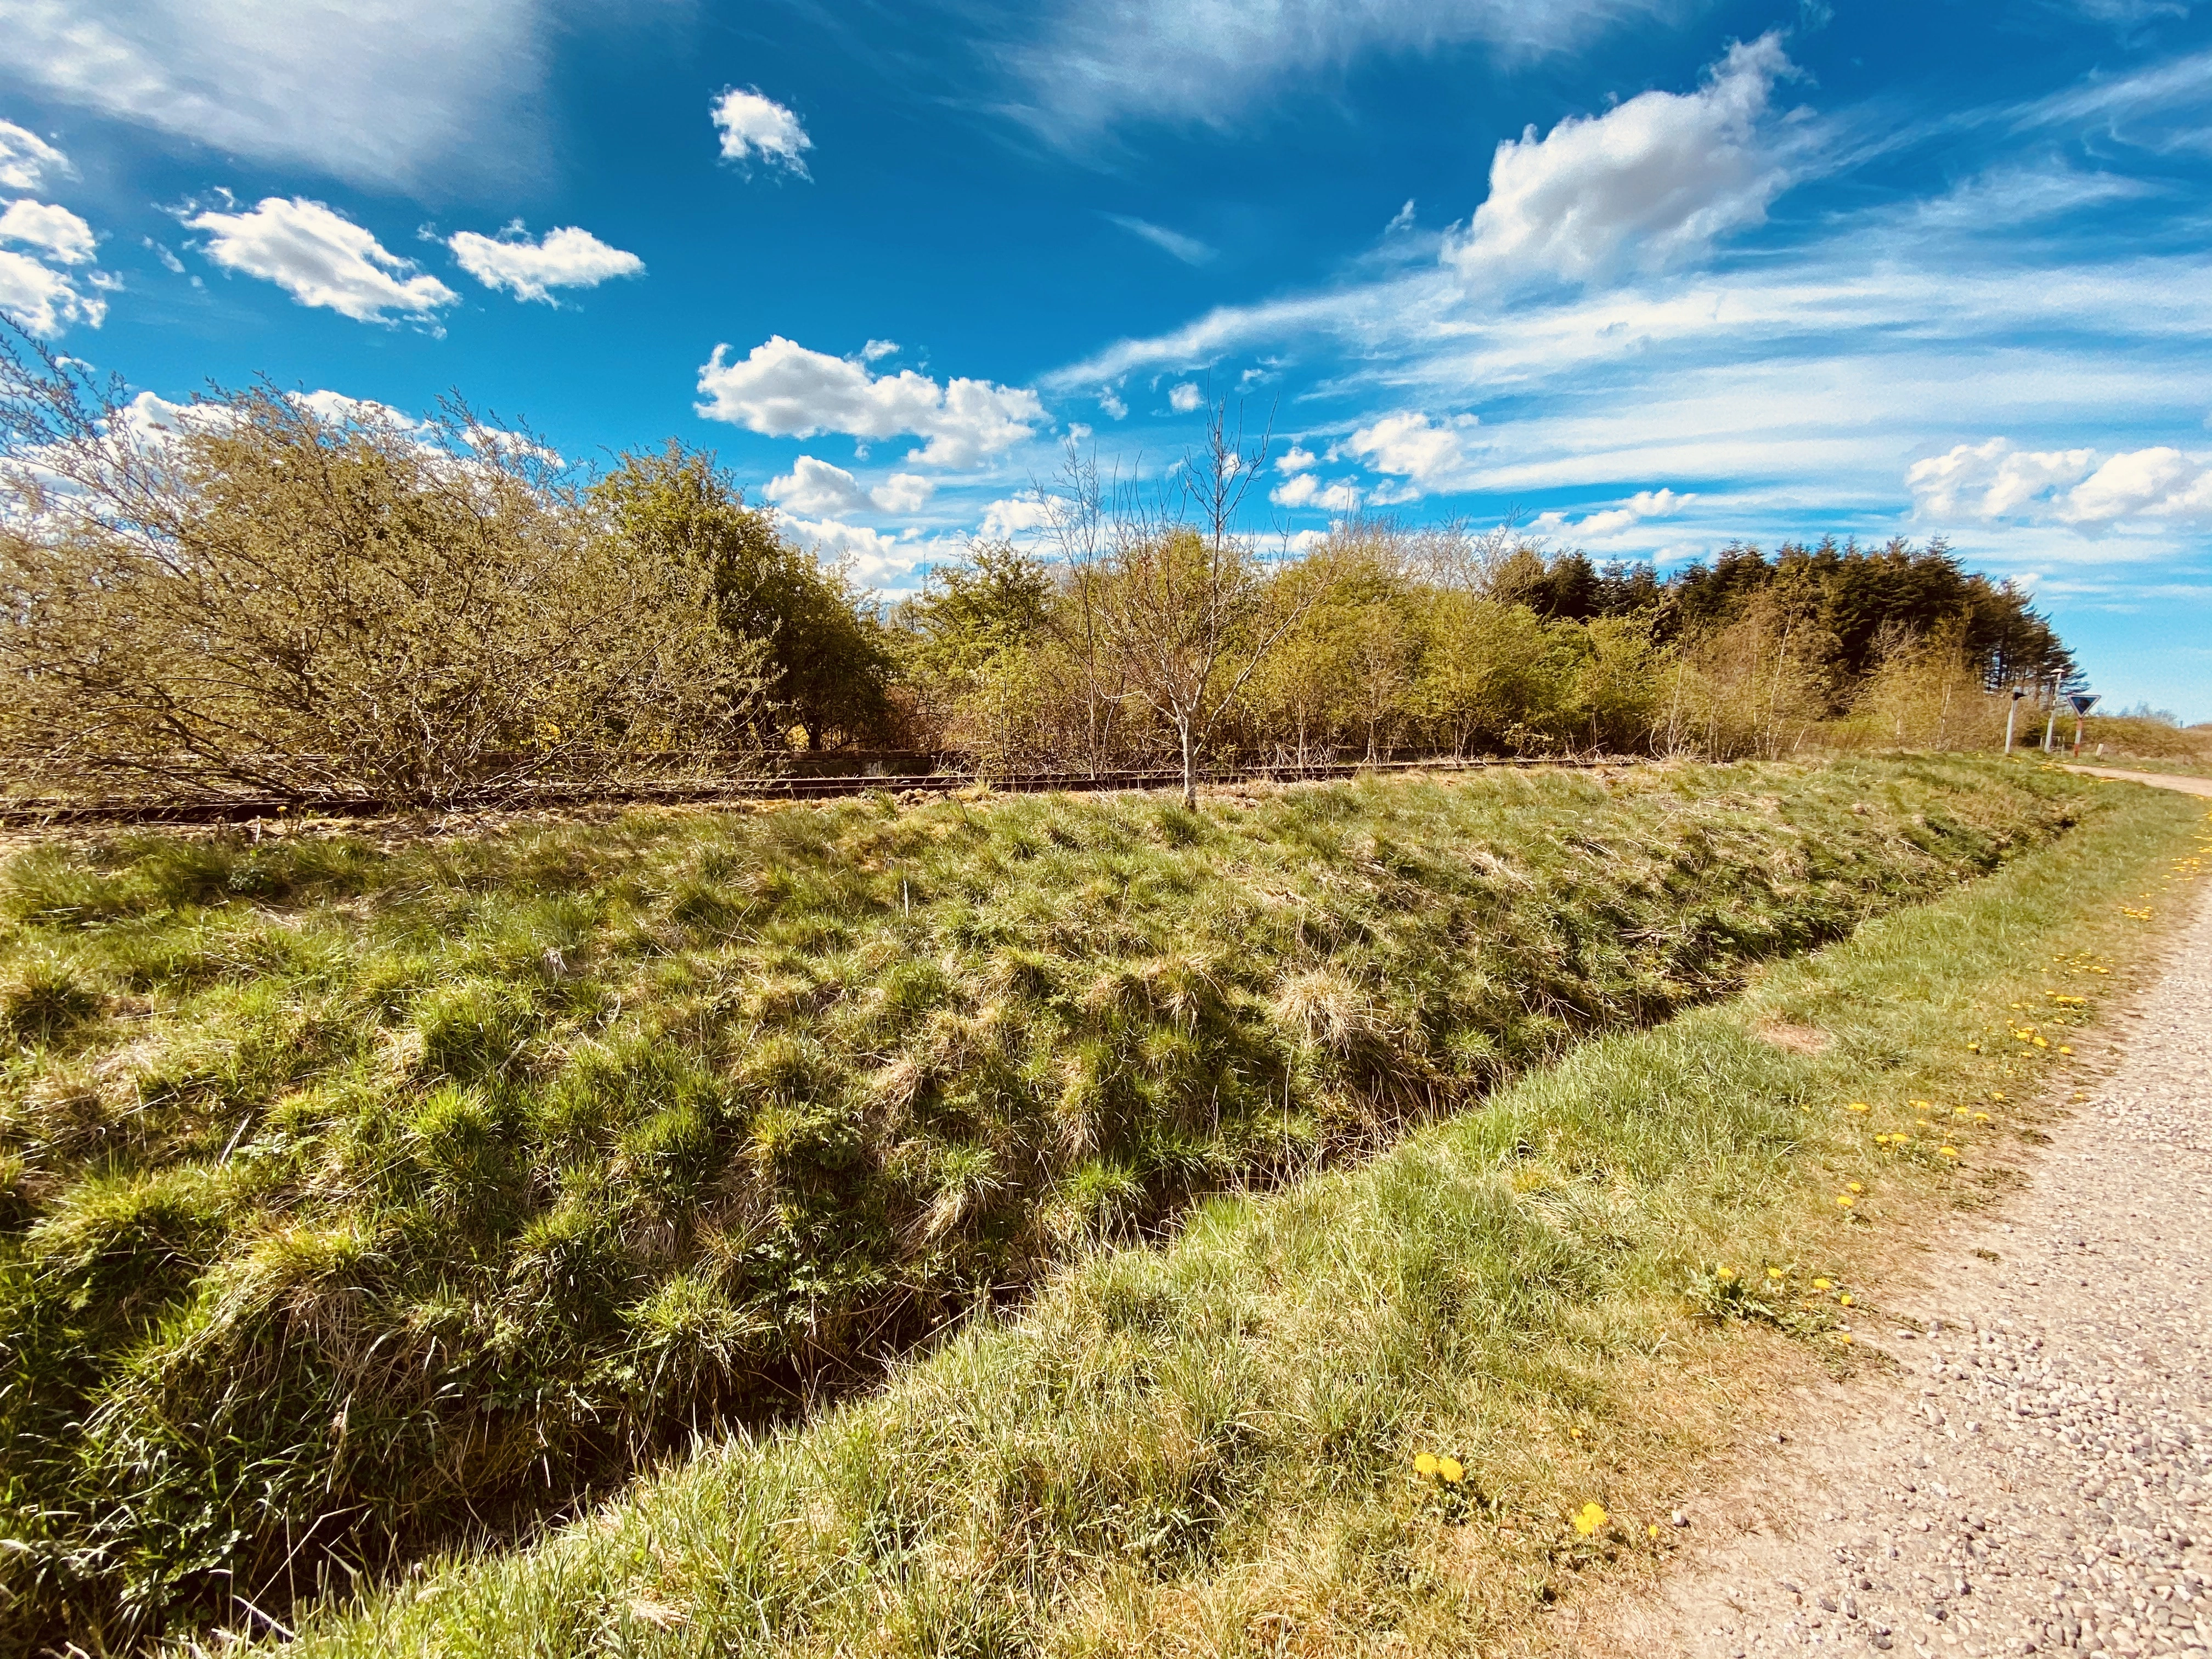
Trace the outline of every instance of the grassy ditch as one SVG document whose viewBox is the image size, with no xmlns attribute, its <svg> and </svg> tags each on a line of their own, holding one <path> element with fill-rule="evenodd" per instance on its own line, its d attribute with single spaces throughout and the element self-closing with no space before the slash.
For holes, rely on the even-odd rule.
<svg viewBox="0 0 2212 1659">
<path fill-rule="evenodd" d="M 716 1424 L 764 1421 L 1097 1244 L 1146 1237 L 1205 1194 L 1274 1182 L 1387 1140 L 1591 1034 L 1646 1024 L 1739 988 L 1752 963 L 1814 946 L 2045 843 L 2107 791 L 2032 767 L 1934 760 L 1383 781 L 1217 799 L 1195 815 L 1155 798 L 850 805 L 742 816 L 647 817 L 384 849 L 358 841 L 148 839 L 18 855 L 0 884 L 0 1009 L 11 1043 L 0 1071 L 1 1623 L 23 1638 L 112 1648 L 387 1568 L 432 1540 L 544 1513 Z M 1545 1277 L 1468 1291 L 1548 1307 Z M 1561 1245 L 1561 1285 L 1583 1284 L 1582 1256 Z"/>
<path fill-rule="evenodd" d="M 2022 1139 L 2081 1062 L 2068 1050 L 2202 874 L 2212 831 L 2201 802 L 2115 787 L 2084 830 L 1990 880 L 1869 925 L 1845 944 L 1763 972 L 1750 994 L 1641 1033 L 1608 1036 L 1501 1091 L 1486 1109 L 1420 1132 L 1358 1170 L 1321 1175 L 1282 1194 L 1214 1200 L 1165 1248 L 1107 1252 L 1054 1279 L 1018 1320 L 979 1323 L 879 1390 L 793 1431 L 722 1442 L 531 1550 L 454 1561 L 304 1633 L 313 1659 L 526 1654 L 1072 1655 L 1521 1651 L 1581 1578 L 1650 1571 L 1671 1541 L 1669 1487 L 1758 1407 L 1749 1378 L 1863 1364 L 1850 1340 L 1874 1270 L 1948 1206 L 1979 1206 L 2015 1182 Z"/>
</svg>

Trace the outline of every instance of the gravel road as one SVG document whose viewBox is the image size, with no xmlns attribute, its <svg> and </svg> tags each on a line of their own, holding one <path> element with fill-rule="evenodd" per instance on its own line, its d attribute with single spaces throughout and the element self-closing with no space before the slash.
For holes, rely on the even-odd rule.
<svg viewBox="0 0 2212 1659">
<path fill-rule="evenodd" d="M 1926 1287 L 1894 1297 L 1888 1310 L 1925 1327 L 1917 1335 L 1888 1322 L 1860 1330 L 1900 1364 L 1898 1378 L 1811 1398 L 1754 1477 L 1691 1515 L 1690 1546 L 1655 1598 L 1596 1622 L 1579 1640 L 1584 1651 L 1740 1659 L 1819 1649 L 1918 1654 L 2168 1653 L 2212 1648 L 2212 903 L 2200 902 L 2160 982 L 2120 1021 L 2118 1063 L 2054 1134 L 2027 1187 L 1996 1218 L 1943 1237 L 1928 1260 Z"/>
</svg>

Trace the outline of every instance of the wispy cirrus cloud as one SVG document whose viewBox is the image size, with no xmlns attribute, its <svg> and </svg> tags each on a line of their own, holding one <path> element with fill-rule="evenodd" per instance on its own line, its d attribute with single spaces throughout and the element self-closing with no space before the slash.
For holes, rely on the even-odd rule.
<svg viewBox="0 0 2212 1659">
<path fill-rule="evenodd" d="M 1674 10 L 1674 0 L 1054 0 L 1025 31 L 994 52 L 1019 88 L 1009 106 L 1019 118 L 1055 142 L 1080 147 L 1127 120 L 1157 120 L 1226 127 L 1281 86 L 1295 82 L 1309 92 L 1315 77 L 1335 75 L 1369 57 L 1480 42 L 1509 62 L 1561 52 L 1609 32 L 1627 19 Z"/>
<path fill-rule="evenodd" d="M 1217 257 L 1217 249 L 1201 240 L 1132 216 L 1109 213 L 1101 216 L 1124 229 L 1158 247 L 1184 264 L 1195 266 L 1208 263 Z"/>
<path fill-rule="evenodd" d="M 0 36 L 0 77 L 40 94 L 218 151 L 302 165 L 356 185 L 445 191 L 465 181 L 534 168 L 544 141 L 537 96 L 546 72 L 549 0 L 10 0 Z"/>
</svg>

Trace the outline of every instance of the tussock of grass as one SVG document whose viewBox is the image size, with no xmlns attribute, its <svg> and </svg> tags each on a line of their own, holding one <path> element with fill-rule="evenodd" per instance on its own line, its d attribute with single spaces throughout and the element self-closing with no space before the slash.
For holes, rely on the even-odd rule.
<svg viewBox="0 0 2212 1659">
<path fill-rule="evenodd" d="M 0 1585 L 13 1629 L 112 1646 L 198 1616 L 227 1619 L 391 1560 L 453 1528 L 514 1524 L 720 1424 L 763 1421 L 1097 1244 L 1148 1237 L 1206 1194 L 1273 1182 L 1386 1141 L 1588 1035 L 1645 1024 L 1735 988 L 1752 963 L 1814 945 L 2049 840 L 2091 790 L 2053 772 L 1960 761 L 1644 771 L 1613 784 L 1569 775 L 1380 781 L 1216 800 L 1195 815 L 1158 799 L 1033 799 L 635 819 L 380 852 L 359 842 L 124 842 L 94 855 L 40 851 L 6 866 L 0 961 L 12 1049 L 0 1064 L 0 1426 L 7 1436 Z M 1554 1198 L 1413 1179 L 1279 1264 L 1285 1282 L 1329 1282 L 1335 1249 L 1441 1226 L 1438 1316 L 1507 1346 L 1582 1299 L 1607 1268 L 1547 1206 L 1586 1200 L 1571 1164 Z M 1150 1445 L 1188 1478 L 1097 1535 L 1097 1550 L 1200 1560 L 1218 1528 L 1219 1425 L 1202 1417 L 1103 1420 L 1064 1486 L 1048 1470 L 1016 1484 L 1055 1516 L 1093 1513 L 1095 1492 L 1147 1489 Z M 1235 1307 L 1139 1301 L 1097 1319 L 1145 1367 L 1165 1326 L 1214 1330 Z M 1385 1433 L 1357 1389 L 1310 1402 L 1351 1439 Z M 1668 1109 L 1650 1127 L 1650 1168 L 1701 1155 Z M 1377 1307 L 1430 1269 L 1363 1253 Z M 1509 1248 L 1481 1243 L 1509 1214 L 1535 1231 Z M 1698 1118 L 1695 1133 L 1734 1146 L 1749 1128 Z"/>
<path fill-rule="evenodd" d="M 532 1550 L 459 1561 L 305 1632 L 308 1656 L 814 1653 L 945 1655 L 1243 1651 L 1496 1651 L 1586 1572 L 1632 1571 L 1663 1547 L 1664 1485 L 1724 1434 L 1747 1359 L 1808 1343 L 1831 1366 L 1852 1363 L 1843 1336 L 1869 1291 L 1857 1277 L 1941 1204 L 1981 1202 L 1998 1185 L 2021 1107 L 2065 1073 L 2056 1053 L 1997 1043 L 2030 997 L 2047 1033 L 2089 1019 L 2146 935 L 2117 903 L 2154 878 L 2197 879 L 2169 860 L 2202 807 L 2130 791 L 2075 838 L 1959 893 L 1870 924 L 1849 942 L 1765 972 L 1751 994 L 1645 1032 L 1605 1036 L 1502 1091 L 1485 1109 L 1419 1132 L 1371 1164 L 1271 1196 L 1212 1200 L 1167 1248 L 1107 1252 L 1056 1278 L 1018 1320 L 977 1324 L 881 1390 L 796 1431 L 721 1442 Z M 1959 1161 L 1890 1151 L 1889 1135 L 1941 1111 Z M 1760 1034 L 1778 1022 L 1830 1036 L 1817 1054 Z M 1460 1481 L 1414 1467 L 1422 1451 L 1458 1461 Z"/>
</svg>

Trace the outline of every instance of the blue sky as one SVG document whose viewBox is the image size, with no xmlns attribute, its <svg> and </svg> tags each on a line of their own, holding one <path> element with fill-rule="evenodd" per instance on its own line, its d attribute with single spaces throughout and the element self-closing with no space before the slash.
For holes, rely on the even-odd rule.
<svg viewBox="0 0 2212 1659">
<path fill-rule="evenodd" d="M 709 446 L 799 532 L 894 592 L 979 530 L 1021 532 L 1071 432 L 1124 471 L 1155 476 L 1195 437 L 1194 400 L 1224 394 L 1279 440 L 1261 526 L 1294 538 L 1358 505 L 1415 520 L 1519 516 L 1557 544 L 1674 564 L 1741 538 L 1946 536 L 1974 565 L 2030 584 L 2109 698 L 2212 720 L 2212 6 L 2203 0 L 0 0 L 0 307 L 157 398 L 251 375 L 416 411 L 451 388 L 585 461 L 677 435 Z"/>
</svg>

